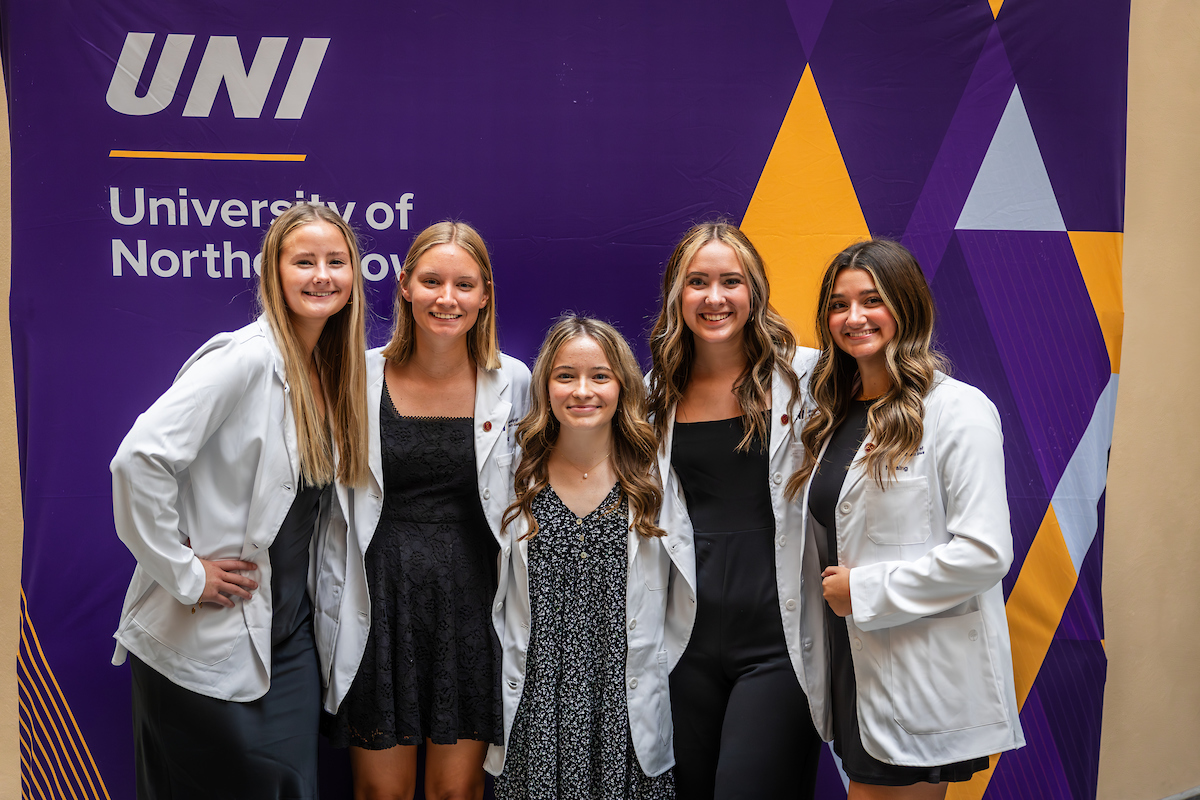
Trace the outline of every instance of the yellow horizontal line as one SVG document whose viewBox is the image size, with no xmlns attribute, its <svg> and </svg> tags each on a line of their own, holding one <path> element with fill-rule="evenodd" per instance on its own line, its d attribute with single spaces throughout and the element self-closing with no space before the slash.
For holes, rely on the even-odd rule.
<svg viewBox="0 0 1200 800">
<path fill-rule="evenodd" d="M 210 160 L 233 161 L 276 161 L 301 162 L 306 160 L 306 154 L 272 154 L 250 153 L 215 153 L 199 152 L 165 151 L 110 150 L 109 157 L 118 158 L 157 159 Z"/>
</svg>

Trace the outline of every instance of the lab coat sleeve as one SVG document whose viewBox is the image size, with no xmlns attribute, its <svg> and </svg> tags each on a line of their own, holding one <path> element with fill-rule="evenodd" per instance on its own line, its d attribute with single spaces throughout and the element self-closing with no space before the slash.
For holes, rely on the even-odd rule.
<svg viewBox="0 0 1200 800">
<path fill-rule="evenodd" d="M 188 535 L 180 529 L 179 477 L 252 386 L 257 372 L 270 367 L 267 359 L 246 358 L 245 347 L 219 337 L 205 345 L 185 366 L 172 385 L 148 410 L 138 417 L 112 460 L 114 520 L 118 535 L 148 575 L 182 603 L 195 603 L 202 595 L 206 580 L 204 569 L 192 549 L 185 544 Z"/>
<path fill-rule="evenodd" d="M 936 474 L 930 474 L 932 492 L 939 493 L 945 510 L 945 536 L 950 537 L 913 560 L 887 560 L 850 569 L 850 589 L 854 623 L 866 631 L 896 626 L 950 609 L 991 588 L 1005 576 L 1014 557 L 1005 484 L 1001 426 L 995 407 L 977 390 L 959 383 L 940 406 L 935 420 L 926 415 L 926 424 L 935 424 Z"/>
</svg>

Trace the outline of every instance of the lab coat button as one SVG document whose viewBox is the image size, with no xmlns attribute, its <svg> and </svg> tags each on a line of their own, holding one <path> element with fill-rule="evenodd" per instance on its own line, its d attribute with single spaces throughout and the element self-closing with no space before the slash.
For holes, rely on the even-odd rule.
<svg viewBox="0 0 1200 800">
<path fill-rule="evenodd" d="M 793 599 L 788 599 L 785 604 L 785 608 L 789 611 L 794 611 L 796 608 L 796 601 Z"/>
<path fill-rule="evenodd" d="M 485 421 L 482 426 L 483 432 L 488 432 L 492 429 L 492 425 L 490 421 Z"/>
<path fill-rule="evenodd" d="M 856 638 L 853 641 L 853 647 L 855 650 L 862 651 L 862 643 L 860 639 Z"/>
<path fill-rule="evenodd" d="M 840 510 L 844 513 L 849 513 L 852 508 L 851 504 L 848 502 L 843 502 L 840 506 Z"/>
<path fill-rule="evenodd" d="M 977 630 L 973 629 L 968 632 L 968 639 L 973 642 L 978 639 L 978 634 Z"/>
<path fill-rule="evenodd" d="M 503 600 L 496 602 L 495 608 L 495 612 L 499 612 L 503 610 Z"/>
<path fill-rule="evenodd" d="M 786 534 L 779 534 L 776 540 L 778 547 L 783 548 L 786 544 Z"/>
<path fill-rule="evenodd" d="M 630 630 L 634 630 L 636 628 L 637 624 L 637 620 L 635 619 L 631 619 L 628 623 L 628 627 Z"/>
<path fill-rule="evenodd" d="M 629 681 L 629 687 L 632 689 L 636 689 L 638 685 L 638 681 L 637 678 L 631 678 Z"/>
<path fill-rule="evenodd" d="M 504 554 L 507 558 L 510 555 L 511 551 L 511 546 L 506 545 L 504 549 Z"/>
<path fill-rule="evenodd" d="M 772 481 L 777 485 L 781 484 L 783 480 L 782 473 L 776 472 L 772 477 Z"/>
<path fill-rule="evenodd" d="M 489 500 L 491 495 L 490 493 L 490 489 L 486 488 L 482 491 L 482 496 L 484 500 Z"/>
<path fill-rule="evenodd" d="M 803 649 L 807 651 L 812 649 L 813 644 L 811 639 L 805 639 L 803 643 Z"/>
</svg>

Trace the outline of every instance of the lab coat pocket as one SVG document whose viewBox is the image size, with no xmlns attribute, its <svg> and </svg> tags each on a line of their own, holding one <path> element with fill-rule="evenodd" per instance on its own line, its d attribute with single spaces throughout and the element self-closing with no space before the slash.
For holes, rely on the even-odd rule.
<svg viewBox="0 0 1200 800">
<path fill-rule="evenodd" d="M 877 545 L 912 545 L 924 543 L 931 536 L 929 483 L 925 476 L 903 480 L 897 479 L 885 483 L 886 490 L 882 489 L 873 480 L 869 480 L 864 488 L 864 497 L 860 505 L 865 509 L 865 527 L 868 538 Z"/>
<path fill-rule="evenodd" d="M 234 607 L 226 608 L 213 603 L 186 605 L 179 602 L 161 587 L 156 585 L 133 616 L 132 622 L 160 646 L 188 659 L 207 666 L 218 664 L 229 658 L 242 635 L 247 632 L 240 599 L 234 599 Z"/>
<path fill-rule="evenodd" d="M 1006 721 L 1007 716 L 982 614 L 977 611 L 953 617 L 922 618 L 890 629 L 891 691 L 895 720 L 910 734 L 927 734 L 962 730 Z"/>
</svg>

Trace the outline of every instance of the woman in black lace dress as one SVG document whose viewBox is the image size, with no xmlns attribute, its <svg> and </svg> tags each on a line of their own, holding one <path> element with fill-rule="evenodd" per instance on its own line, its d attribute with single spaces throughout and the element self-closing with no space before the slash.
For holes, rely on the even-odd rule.
<svg viewBox="0 0 1200 800">
<path fill-rule="evenodd" d="M 673 797 L 671 728 L 664 627 L 671 560 L 656 521 L 662 492 L 653 470 L 655 439 L 644 412 L 644 392 L 637 364 L 626 342 L 611 325 L 573 316 L 560 321 L 550 331 L 535 365 L 530 413 L 521 421 L 517 437 L 524 453 L 516 475 L 516 499 L 504 517 L 515 543 L 500 562 L 508 589 L 504 617 L 504 720 L 507 748 L 493 747 L 486 767 L 498 776 L 495 788 L 499 800 L 619 800 L 668 800 Z"/>
<path fill-rule="evenodd" d="M 525 412 L 530 372 L 523 364 L 498 352 L 491 267 L 484 241 L 469 224 L 445 222 L 427 228 L 413 240 L 400 276 L 392 341 L 382 350 L 368 353 L 368 392 L 371 439 L 369 487 L 355 495 L 353 527 L 360 561 L 347 568 L 345 592 L 371 613 L 356 625 L 343 621 L 336 647 L 361 654 L 361 663 L 337 716 L 326 720 L 326 730 L 336 746 L 350 746 L 357 797 L 410 799 L 415 792 L 417 745 L 426 744 L 425 797 L 483 797 L 483 763 L 488 743 L 503 741 L 499 678 L 500 644 L 491 616 L 497 593 L 496 557 L 501 541 L 500 515 L 512 496 L 512 424 Z"/>
</svg>

